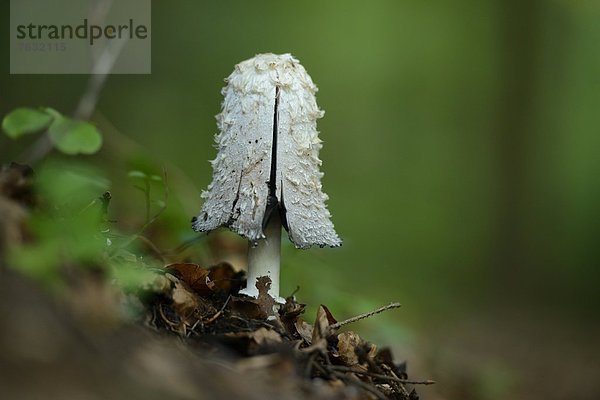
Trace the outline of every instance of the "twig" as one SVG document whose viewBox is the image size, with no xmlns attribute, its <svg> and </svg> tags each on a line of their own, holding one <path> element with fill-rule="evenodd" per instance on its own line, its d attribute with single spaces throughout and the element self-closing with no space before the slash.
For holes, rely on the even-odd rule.
<svg viewBox="0 0 600 400">
<path fill-rule="evenodd" d="M 364 319 L 388 310 L 401 307 L 401 304 L 396 302 L 397 303 L 393 303 L 386 305 L 388 306 L 381 307 L 373 311 L 362 314 L 340 322 L 338 322 L 329 326 L 329 331 L 334 331 L 345 325 Z"/>
<path fill-rule="evenodd" d="M 296 288 L 288 297 L 292 297 L 293 298 L 296 294 L 297 293 L 299 292 L 300 288 L 299 284 Z"/>
<path fill-rule="evenodd" d="M 216 313 L 204 323 L 209 324 L 216 320 L 217 318 L 223 314 L 223 312 L 227 306 L 232 296 L 230 295 L 229 295 L 226 301 L 219 311 Z"/>
<path fill-rule="evenodd" d="M 388 400 L 388 397 L 386 396 L 374 387 L 367 384 L 361 381 L 355 377 L 348 376 L 334 370 L 332 375 L 348 383 L 353 384 L 370 393 L 371 393 L 381 400 Z"/>
<path fill-rule="evenodd" d="M 162 252 L 163 255 L 175 255 L 179 254 L 195 243 L 206 238 L 206 234 L 202 235 L 198 235 L 194 237 L 183 242 L 183 243 L 172 249 L 169 249 Z"/>
<path fill-rule="evenodd" d="M 404 384 L 398 382 L 392 381 L 390 381 L 390 385 L 396 390 L 403 394 L 405 398 L 409 399 L 410 398 L 410 394 L 407 390 Z M 400 378 L 396 375 L 395 371 L 385 364 L 381 364 L 383 365 L 381 367 L 395 378 Z"/>
<path fill-rule="evenodd" d="M 343 372 L 347 372 L 364 375 L 379 379 L 392 381 L 404 384 L 423 385 L 431 385 L 437 383 L 432 380 L 416 381 L 398 378 L 399 377 L 390 376 L 382 374 L 374 373 L 367 371 L 358 370 L 351 367 L 341 366 L 336 365 L 332 365 L 328 367 L 333 370 Z"/>
<path fill-rule="evenodd" d="M 325 377 L 327 377 L 331 375 L 328 371 L 324 370 L 326 369 L 318 363 L 315 357 L 315 360 L 313 360 L 313 367 L 320 371 L 319 372 Z"/>
<path fill-rule="evenodd" d="M 316 352 L 312 352 L 314 353 L 309 354 L 308 358 L 307 363 L 304 370 L 304 376 L 307 378 L 311 378 L 312 374 L 313 366 L 313 364 L 317 362 L 315 360 L 318 355 L 318 353 Z"/>
<path fill-rule="evenodd" d="M 162 318 L 169 326 L 174 327 L 178 327 L 178 324 L 169 320 L 164 313 L 163 309 L 162 308 L 162 303 L 158 308 L 160 315 Z"/>
<path fill-rule="evenodd" d="M 165 262 L 165 258 L 163 257 L 162 253 L 158 248 L 151 240 L 146 237 L 142 235 L 136 235 L 136 237 L 135 238 L 141 241 L 149 247 L 155 255 L 155 256 L 159 258 L 161 262 Z"/>
<path fill-rule="evenodd" d="M 202 325 L 202 329 L 204 332 L 204 325 L 200 319 L 197 319 L 196 321 L 187 333 L 186 337 L 190 337 L 192 333 L 198 334 L 195 330 L 198 325 L 200 324 Z"/>
</svg>

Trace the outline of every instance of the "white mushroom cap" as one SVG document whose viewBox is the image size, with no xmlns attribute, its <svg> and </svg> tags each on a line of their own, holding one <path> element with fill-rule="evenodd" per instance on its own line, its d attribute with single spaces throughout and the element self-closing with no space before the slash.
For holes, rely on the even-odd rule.
<svg viewBox="0 0 600 400">
<path fill-rule="evenodd" d="M 291 241 L 299 248 L 307 248 L 313 245 L 334 247 L 342 244 L 335 230 L 325 203 L 329 196 L 322 192 L 319 152 L 322 146 L 315 122 L 325 114 L 317 106 L 315 95 L 317 88 L 299 61 L 290 55 L 261 54 L 238 64 L 233 72 L 226 80 L 227 84 L 222 91 L 224 98 L 221 112 L 217 117 L 220 132 L 214 137 L 219 153 L 213 162 L 213 181 L 201 195 L 206 199 L 199 216 L 193 221 L 193 228 L 198 231 L 209 231 L 221 226 L 227 226 L 253 242 L 264 238 L 263 228 L 269 192 L 274 130 L 274 121 L 277 120 L 275 197 L 284 210 L 282 214 Z"/>
</svg>

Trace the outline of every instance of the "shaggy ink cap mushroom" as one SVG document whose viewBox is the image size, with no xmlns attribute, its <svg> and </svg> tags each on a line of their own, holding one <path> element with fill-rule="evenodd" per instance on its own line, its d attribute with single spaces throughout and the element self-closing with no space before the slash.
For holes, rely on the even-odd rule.
<svg viewBox="0 0 600 400">
<path fill-rule="evenodd" d="M 260 54 L 235 66 L 233 73 L 226 80 L 227 85 L 221 90 L 224 97 L 221 113 L 217 117 L 219 132 L 215 138 L 218 155 L 211 163 L 213 168 L 213 181 L 202 194 L 205 201 L 198 217 L 193 220 L 194 230 L 203 232 L 226 226 L 249 240 L 248 284 L 242 293 L 257 297 L 256 278 L 266 275 L 270 276 L 272 282 L 269 294 L 279 301 L 279 278 L 281 225 L 287 230 L 289 238 L 297 248 L 308 248 L 314 245 L 336 247 L 342 243 L 334 228 L 326 203 L 328 196 L 322 191 L 319 152 L 323 144 L 318 136 L 317 120 L 325 114 L 317 106 L 315 95 L 318 89 L 299 61 L 290 55 Z"/>
</svg>

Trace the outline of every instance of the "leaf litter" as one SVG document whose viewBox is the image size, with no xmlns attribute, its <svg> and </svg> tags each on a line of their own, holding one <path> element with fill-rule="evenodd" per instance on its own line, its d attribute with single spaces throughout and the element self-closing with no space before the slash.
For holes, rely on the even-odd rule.
<svg viewBox="0 0 600 400">
<path fill-rule="evenodd" d="M 238 294 L 243 276 L 235 272 L 232 266 L 225 262 L 209 268 L 204 268 L 196 264 L 173 264 L 165 267 L 164 273 L 171 285 L 152 285 L 163 289 L 146 298 L 147 311 L 151 317 L 146 320 L 153 329 L 177 335 L 192 344 L 197 343 L 214 353 L 236 354 L 235 364 L 240 370 L 257 369 L 274 373 L 284 367 L 306 380 L 328 385 L 335 390 L 354 388 L 359 395 L 355 398 L 396 399 L 419 399 L 414 386 L 433 384 L 431 380 L 417 381 L 409 380 L 406 371 L 406 363 L 396 363 L 389 348 L 378 349 L 374 344 L 366 341 L 353 331 L 338 332 L 340 328 L 352 322 L 386 310 L 399 307 L 397 303 L 339 322 L 325 305 L 319 306 L 314 323 L 310 324 L 304 318 L 305 305 L 297 302 L 294 296 L 286 297 L 286 303 L 278 307 L 268 293 L 271 282 L 269 277 L 260 277 L 255 284 L 260 294 L 257 299 Z M 158 276 L 156 280 L 162 280 L 163 276 Z"/>
<path fill-rule="evenodd" d="M 105 341 L 92 364 L 108 366 L 104 369 L 97 367 L 90 369 L 90 374 L 117 374 L 125 389 L 129 383 L 141 393 L 147 392 L 147 398 L 157 398 L 158 394 L 144 388 L 147 376 L 127 376 L 142 359 L 156 374 L 155 385 L 162 376 L 165 393 L 172 394 L 209 385 L 218 398 L 232 397 L 257 398 L 271 390 L 280 398 L 351 399 L 419 399 L 414 386 L 433 384 L 430 380 L 415 381 L 408 378 L 405 362 L 396 362 L 389 347 L 380 349 L 353 331 L 340 329 L 351 323 L 400 306 L 396 303 L 339 322 L 325 305 L 320 305 L 313 321 L 305 315 L 305 306 L 292 295 L 279 307 L 267 293 L 271 284 L 269 277 L 261 277 L 255 282 L 259 295 L 257 299 L 238 294 L 245 283 L 244 273 L 223 262 L 209 268 L 193 263 L 169 263 L 160 268 L 152 268 L 154 273 L 133 287 L 117 289 L 113 281 L 97 279 L 102 276 L 102 270 L 85 268 L 73 269 L 74 265 L 63 266 L 57 273 L 68 275 L 71 296 L 63 296 L 71 305 L 71 312 L 76 318 L 72 321 L 59 311 L 56 318 L 63 325 L 76 325 L 69 332 L 79 332 L 80 318 L 95 321 L 94 334 L 106 334 L 107 328 L 98 329 L 101 314 L 114 315 L 114 310 L 123 307 L 136 310 L 137 319 L 155 339 L 151 340 L 136 330 L 125 335 L 137 338 L 117 345 L 128 349 L 124 354 L 141 354 L 138 358 L 117 357 L 125 369 L 121 371 L 114 363 L 113 357 L 100 357 L 99 354 L 115 354 L 112 341 Z M 19 210 L 19 221 L 15 223 L 6 218 L 0 222 L 0 247 L 34 241 L 23 226 L 37 195 L 32 189 L 32 170 L 13 163 L 0 172 L 0 211 Z M 31 286 L 4 266 L 0 257 L 1 304 L 12 304 L 12 312 L 19 316 L 18 296 L 35 297 L 28 292 Z M 83 333 L 72 336 L 68 347 L 71 351 L 56 359 L 57 372 L 69 366 L 61 361 L 70 354 L 76 358 L 90 349 L 89 339 L 78 341 L 91 331 L 83 329 Z M 149 269 L 143 259 L 123 248 L 109 257 Z M 44 315 L 39 320 L 48 319 L 55 311 L 45 305 L 27 306 L 26 313 Z M 206 362 L 223 366 L 232 379 L 226 384 L 213 383 L 223 379 L 214 368 L 206 368 Z M 177 367 L 181 362 L 189 362 L 199 374 L 204 370 L 205 379 L 198 381 L 190 370 Z M 18 329 L 18 322 L 0 313 L 0 323 Z M 45 325 L 27 327 L 27 331 L 42 335 L 46 332 Z M 183 343 L 183 356 L 181 346 L 165 345 L 160 338 L 170 338 Z M 101 211 L 104 216 L 111 197 L 102 196 Z M 263 392 L 253 394 L 242 390 L 260 386 Z M 4 352 L 10 356 L 2 362 L 10 366 L 12 352 Z M 258 385 L 261 376 L 272 385 Z M 82 372 L 76 368 L 70 373 L 74 376 Z M 202 398 L 187 395 L 173 398 Z M 23 284 L 27 289 L 13 290 Z M 171 382 L 185 382 L 172 387 Z M 99 290 L 89 291 L 90 284 Z M 15 366 L 22 365 L 17 357 Z M 29 367 L 24 372 L 32 373 Z"/>
</svg>

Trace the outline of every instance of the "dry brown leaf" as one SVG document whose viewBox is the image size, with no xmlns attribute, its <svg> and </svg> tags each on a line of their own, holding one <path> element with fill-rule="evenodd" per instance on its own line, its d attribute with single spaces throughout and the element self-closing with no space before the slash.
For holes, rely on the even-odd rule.
<svg viewBox="0 0 600 400">
<path fill-rule="evenodd" d="M 367 355 L 369 359 L 373 360 L 377 355 L 378 353 L 377 345 L 372 343 L 369 343 L 371 347 Z"/>
<path fill-rule="evenodd" d="M 337 348 L 340 359 L 348 366 L 353 366 L 358 364 L 358 357 L 356 353 L 356 348 L 361 344 L 362 340 L 359 335 L 351 331 L 341 333 L 337 336 L 338 340 Z"/>
<path fill-rule="evenodd" d="M 305 304 L 297 303 L 293 297 L 286 298 L 286 303 L 279 308 L 279 314 L 280 320 L 283 326 L 288 334 L 293 337 L 299 334 L 298 329 L 295 324 L 299 321 L 299 317 L 304 313 L 305 309 Z M 312 326 L 308 335 L 308 339 L 307 343 L 311 343 L 310 342 L 312 331 Z M 302 335 L 299 336 L 306 340 Z"/>
<path fill-rule="evenodd" d="M 312 335 L 312 342 L 315 343 L 320 339 L 326 339 L 329 333 L 329 326 L 337 322 L 330 312 L 326 306 L 321 304 L 317 312 L 317 316 Z"/>
<path fill-rule="evenodd" d="M 230 304 L 232 310 L 238 315 L 245 318 L 250 320 L 254 319 L 263 320 L 267 317 L 262 311 L 258 304 L 258 302 L 256 299 L 248 297 L 232 297 Z"/>
<path fill-rule="evenodd" d="M 253 332 L 250 332 L 250 336 L 257 344 L 261 345 L 271 343 L 281 343 L 282 339 L 280 334 L 272 329 L 268 329 L 264 327 L 262 327 Z"/>
<path fill-rule="evenodd" d="M 294 324 L 295 328 L 298 333 L 307 344 L 311 344 L 312 342 L 312 336 L 314 329 L 314 327 L 305 321 L 301 319 L 298 319 Z"/>
<path fill-rule="evenodd" d="M 193 313 L 199 306 L 199 302 L 195 294 L 186 289 L 180 282 L 176 282 L 172 293 L 173 305 L 175 309 L 182 318 L 186 318 L 190 317 Z"/>
<path fill-rule="evenodd" d="M 268 276 L 264 276 L 257 279 L 256 286 L 259 292 L 258 298 L 256 299 L 248 296 L 240 297 L 233 297 L 231 303 L 232 309 L 239 314 L 249 319 L 258 319 L 263 320 L 274 315 L 274 300 L 268 293 L 271 284 L 271 280 Z"/>
<path fill-rule="evenodd" d="M 233 288 L 240 285 L 239 281 L 236 278 L 237 273 L 234 269 L 230 263 L 223 262 L 214 266 L 209 269 L 209 278 L 214 284 L 213 290 L 219 289 L 226 293 L 231 293 Z"/>
<path fill-rule="evenodd" d="M 211 294 L 215 284 L 209 277 L 210 271 L 196 264 L 190 263 L 176 263 L 164 267 L 175 272 L 175 274 L 195 292 L 204 296 Z"/>
<path fill-rule="evenodd" d="M 255 354 L 258 347 L 277 344 L 282 342 L 282 339 L 279 333 L 271 329 L 262 327 L 254 331 L 248 332 L 238 332 L 226 333 L 224 336 L 229 339 L 228 341 L 229 345 L 234 347 L 248 355 Z"/>
<path fill-rule="evenodd" d="M 279 313 L 283 320 L 294 321 L 302 314 L 304 313 L 306 305 L 299 303 L 292 297 L 288 297 L 285 304 L 280 308 Z"/>
</svg>

